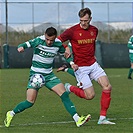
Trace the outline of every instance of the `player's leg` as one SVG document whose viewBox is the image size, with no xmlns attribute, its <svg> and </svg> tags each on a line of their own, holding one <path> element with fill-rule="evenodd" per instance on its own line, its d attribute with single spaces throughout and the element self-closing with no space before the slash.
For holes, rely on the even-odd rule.
<svg viewBox="0 0 133 133">
<path fill-rule="evenodd" d="M 67 71 L 68 68 L 67 65 L 63 64 L 62 66 L 57 69 L 57 72 L 63 71 Z"/>
<path fill-rule="evenodd" d="M 91 117 L 91 115 L 89 114 L 86 116 L 82 116 L 81 118 L 78 114 L 74 105 L 70 99 L 68 94 L 65 90 L 64 86 L 61 82 L 60 84 L 58 84 L 51 89 L 56 93 L 56 94 L 60 96 L 61 99 L 63 104 L 64 104 L 64 106 L 68 112 L 73 118 L 76 123 L 77 127 L 79 127 L 86 123 Z"/>
<path fill-rule="evenodd" d="M 77 81 L 81 84 L 79 85 L 83 87 L 81 88 L 79 88 L 75 86 L 71 85 L 68 83 L 65 84 L 65 89 L 66 87 L 67 92 L 72 92 L 79 97 L 82 98 L 89 100 L 93 99 L 95 95 L 94 89 L 90 78 L 88 72 L 89 74 L 90 68 L 89 71 L 86 69 L 88 67 L 81 67 L 83 68 L 78 68 L 80 69 L 76 71 L 75 74 Z"/>
<path fill-rule="evenodd" d="M 133 70 L 133 60 L 131 63 L 131 66 L 128 73 L 128 79 L 132 79 L 131 74 L 132 76 Z"/>
<path fill-rule="evenodd" d="M 68 68 L 67 65 L 63 64 L 65 65 L 63 65 L 59 68 L 57 69 L 57 73 L 58 72 L 62 71 L 67 72 L 71 75 L 75 77 L 75 74 L 72 68 Z M 77 82 L 77 86 L 78 88 L 82 88 L 82 83 L 79 83 L 81 82 L 77 79 L 76 78 Z M 82 97 L 82 96 L 81 95 L 81 97 Z M 84 97 L 84 96 L 83 95 L 83 97 Z"/>
<path fill-rule="evenodd" d="M 71 75 L 75 77 L 75 76 L 74 72 L 72 68 L 68 68 L 67 65 L 63 64 L 65 65 L 63 65 L 57 69 L 57 73 L 58 72 L 62 71 L 67 72 Z"/>
<path fill-rule="evenodd" d="M 64 85 L 61 83 L 56 85 L 51 89 L 62 99 L 62 101 L 67 111 L 73 116 L 76 112 L 76 110 L 73 104 L 70 100 L 68 94 L 65 90 Z M 71 108 L 72 107 L 74 108 Z"/>
<path fill-rule="evenodd" d="M 111 93 L 112 87 L 109 81 L 107 76 L 106 75 L 106 74 L 103 69 L 102 69 L 98 63 L 95 63 L 92 65 L 93 69 L 92 73 L 90 75 L 91 78 L 98 82 L 101 87 L 102 87 L 101 102 L 100 117 L 98 123 L 99 124 L 116 124 L 112 122 L 111 122 L 106 119 L 107 111 L 110 105 L 111 99 Z"/>
<path fill-rule="evenodd" d="M 67 72 L 71 75 L 75 77 L 75 76 L 74 72 L 72 68 L 68 68 L 66 72 Z"/>
<path fill-rule="evenodd" d="M 131 66 L 128 73 L 128 79 L 132 79 L 131 74 L 132 76 L 133 68 L 133 54 L 129 54 L 130 62 L 131 62 Z"/>
<path fill-rule="evenodd" d="M 32 106 L 33 106 L 33 105 L 35 102 L 37 95 L 38 92 L 34 89 L 28 89 L 27 92 L 27 99 L 24 101 L 19 103 L 13 110 L 13 111 L 15 114 L 19 113 Z"/>
<path fill-rule="evenodd" d="M 12 111 L 8 111 L 6 115 L 6 119 L 4 121 L 5 126 L 8 127 L 9 127 L 12 119 L 14 115 L 23 111 L 26 109 L 30 108 L 31 107 L 32 107 L 35 102 L 37 95 L 38 91 L 34 89 L 28 89 L 27 92 L 27 99 L 26 100 L 19 103 Z"/>
<path fill-rule="evenodd" d="M 81 98 L 83 98 L 87 100 L 90 100 L 94 98 L 95 94 L 93 86 L 83 89 L 84 88 L 80 88 L 76 86 L 71 85 L 68 83 L 66 83 L 65 86 L 66 90 L 68 93 L 72 92 L 76 95 Z"/>
<path fill-rule="evenodd" d="M 107 76 L 102 76 L 98 78 L 98 82 L 101 86 L 102 88 L 101 103 L 100 117 L 98 123 L 99 124 L 116 124 L 113 122 L 108 121 L 106 117 L 108 108 L 109 108 L 111 100 L 111 92 L 112 88 L 111 84 L 110 84 Z"/>
</svg>

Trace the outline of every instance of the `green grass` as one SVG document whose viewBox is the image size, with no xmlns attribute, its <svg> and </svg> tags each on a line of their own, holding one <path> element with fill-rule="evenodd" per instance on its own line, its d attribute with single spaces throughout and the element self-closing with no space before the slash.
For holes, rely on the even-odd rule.
<svg viewBox="0 0 133 133">
<path fill-rule="evenodd" d="M 89 113 L 92 115 L 92 120 L 87 123 L 83 126 L 79 128 L 77 128 L 71 117 L 64 108 L 64 107 L 59 97 L 55 95 L 55 94 L 44 87 L 40 90 L 35 104 L 32 108 L 28 109 L 21 113 L 16 115 L 11 123 L 11 127 L 7 128 L 3 126 L 3 120 L 5 119 L 5 115 L 8 110 L 12 110 L 19 102 L 25 100 L 26 94 L 26 89 L 29 72 L 29 69 L 1 69 L 0 72 L 0 133 L 104 133 L 132 133 L 133 131 L 133 80 L 128 80 L 127 77 L 128 69 L 105 69 L 106 73 L 107 73 L 111 83 L 113 87 L 111 104 L 107 116 L 114 122 L 116 122 L 116 125 L 97 125 L 97 121 L 99 117 L 100 103 L 101 90 L 99 85 L 95 82 L 93 82 L 95 88 L 96 96 L 93 100 L 89 101 L 77 97 L 73 94 L 70 94 L 70 97 L 77 109 L 77 112 L 81 115 L 85 115 Z M 63 83 L 68 82 L 76 86 L 76 82 L 74 78 L 68 74 L 63 72 L 58 73 L 57 74 L 55 70 L 55 74 L 61 79 Z"/>
</svg>

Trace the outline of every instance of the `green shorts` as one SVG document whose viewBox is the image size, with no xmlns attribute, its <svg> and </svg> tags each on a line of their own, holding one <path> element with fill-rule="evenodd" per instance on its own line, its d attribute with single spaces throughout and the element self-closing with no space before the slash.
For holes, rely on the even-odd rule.
<svg viewBox="0 0 133 133">
<path fill-rule="evenodd" d="M 61 80 L 55 76 L 55 75 L 52 71 L 50 74 L 46 74 L 40 73 L 41 74 L 44 76 L 45 80 L 45 85 L 44 86 L 48 88 L 50 91 L 55 85 L 56 87 L 56 85 L 61 83 Z M 34 74 L 36 73 L 32 71 L 30 71 L 29 81 L 28 82 L 27 89 L 31 88 L 37 90 L 37 91 L 41 88 L 33 88 L 30 83 L 30 77 Z"/>
<path fill-rule="evenodd" d="M 131 64 L 132 62 L 133 64 L 133 53 L 130 53 L 129 56 Z"/>
</svg>

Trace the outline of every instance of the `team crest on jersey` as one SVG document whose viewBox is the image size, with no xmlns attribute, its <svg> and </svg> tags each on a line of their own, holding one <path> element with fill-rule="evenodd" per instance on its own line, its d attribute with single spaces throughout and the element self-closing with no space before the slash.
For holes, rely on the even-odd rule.
<svg viewBox="0 0 133 133">
<path fill-rule="evenodd" d="M 90 35 L 93 36 L 94 36 L 94 32 L 90 32 Z"/>
<path fill-rule="evenodd" d="M 82 33 L 79 33 L 80 36 L 82 36 Z"/>
</svg>

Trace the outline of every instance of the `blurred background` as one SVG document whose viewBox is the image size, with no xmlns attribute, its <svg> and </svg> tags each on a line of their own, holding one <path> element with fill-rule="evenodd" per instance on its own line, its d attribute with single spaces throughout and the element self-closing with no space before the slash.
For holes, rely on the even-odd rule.
<svg viewBox="0 0 133 133">
<path fill-rule="evenodd" d="M 65 2 L 60 1 L 60 2 L 51 1 L 47 2 L 29 2 L 31 1 L 26 2 L 26 0 L 20 1 L 12 1 L 2 0 L 0 3 L 0 10 L 1 14 L 0 19 L 0 60 L 1 58 L 0 68 L 21 68 L 30 67 L 31 63 L 32 54 L 32 50 L 29 50 L 26 54 L 26 52 L 22 54 L 18 54 L 16 50 L 18 44 L 22 43 L 28 40 L 38 36 L 44 34 L 45 29 L 50 26 L 54 26 L 58 30 L 58 34 L 62 33 L 65 29 L 79 22 L 78 12 L 81 8 L 88 7 L 92 10 L 92 19 L 91 24 L 95 26 L 99 29 L 99 32 L 97 40 L 96 51 L 96 55 L 97 59 L 101 66 L 109 68 L 111 67 L 115 68 L 124 67 L 122 68 L 129 67 L 130 65 L 128 54 L 127 43 L 129 38 L 133 33 L 133 2 L 88 2 L 84 0 L 78 0 L 73 2 L 69 1 Z M 56 62 L 54 67 L 58 67 L 64 63 L 65 61 L 62 56 L 57 55 Z"/>
</svg>

